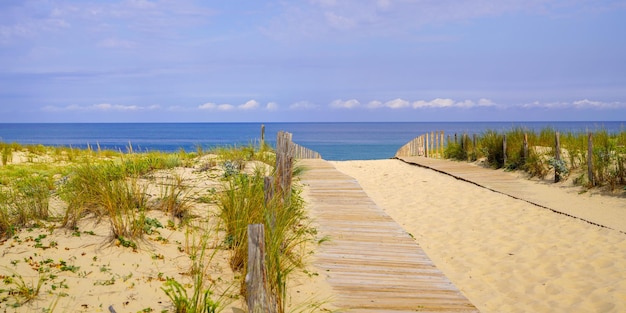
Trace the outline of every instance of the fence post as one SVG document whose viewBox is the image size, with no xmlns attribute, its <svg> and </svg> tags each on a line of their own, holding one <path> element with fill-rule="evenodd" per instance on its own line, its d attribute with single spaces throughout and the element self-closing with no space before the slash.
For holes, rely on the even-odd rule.
<svg viewBox="0 0 626 313">
<path fill-rule="evenodd" d="M 503 167 L 505 167 L 507 162 L 507 147 L 506 134 L 504 134 L 503 137 Z"/>
<path fill-rule="evenodd" d="M 266 312 L 275 313 L 277 310 L 276 302 L 269 289 L 269 285 L 265 263 L 265 247 L 264 224 L 253 224 L 248 226 L 248 271 L 245 279 L 246 283 L 246 300 L 248 307 L 250 313 L 264 313 Z"/>
<path fill-rule="evenodd" d="M 275 184 L 279 190 L 280 195 L 284 201 L 288 201 L 291 191 L 292 167 L 295 147 L 291 141 L 292 137 L 291 133 L 280 131 L 277 136 L 276 153 L 276 171 Z"/>
<path fill-rule="evenodd" d="M 439 150 L 439 140 L 438 131 L 434 131 L 436 132 L 433 132 L 434 138 L 434 154 L 436 158 L 439 158 L 438 154 Z"/>
<path fill-rule="evenodd" d="M 555 173 L 554 182 L 556 183 L 560 181 L 561 180 L 559 166 L 561 158 L 561 151 L 560 144 L 559 131 L 555 132 L 555 161 L 556 159 L 555 166 Z"/>
<path fill-rule="evenodd" d="M 444 156 L 444 132 L 442 129 L 440 132 L 441 151 L 440 152 L 441 158 L 445 157 Z"/>
<path fill-rule="evenodd" d="M 430 134 L 430 148 L 429 153 L 431 158 L 435 158 L 436 157 L 435 152 L 435 133 L 431 131 Z M 427 134 L 426 136 L 428 136 Z"/>
<path fill-rule="evenodd" d="M 425 152 L 424 154 L 427 159 L 429 156 L 430 151 L 429 150 L 429 136 L 427 132 L 425 135 Z"/>
<path fill-rule="evenodd" d="M 261 147 L 262 149 L 265 145 L 265 126 L 263 123 L 261 126 Z"/>
<path fill-rule="evenodd" d="M 590 131 L 588 134 L 588 145 L 587 158 L 588 172 L 588 176 L 589 182 L 591 186 L 595 186 L 595 180 L 593 170 L 593 151 L 592 134 Z"/>
</svg>

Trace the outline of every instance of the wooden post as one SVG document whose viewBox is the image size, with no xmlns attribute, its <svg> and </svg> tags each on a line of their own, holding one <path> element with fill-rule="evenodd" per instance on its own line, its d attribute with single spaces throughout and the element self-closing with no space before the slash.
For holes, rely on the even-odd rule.
<svg viewBox="0 0 626 313">
<path fill-rule="evenodd" d="M 560 181 L 561 180 L 559 167 L 558 166 L 561 160 L 561 151 L 560 144 L 559 131 L 555 132 L 555 159 L 557 162 L 557 164 L 555 164 L 555 173 L 554 182 L 556 183 Z"/>
<path fill-rule="evenodd" d="M 292 134 L 287 132 L 280 131 L 277 136 L 276 153 L 276 167 L 275 186 L 283 200 L 284 201 L 288 201 L 291 192 L 291 188 L 293 157 L 295 153 L 295 147 L 291 140 L 292 138 Z"/>
<path fill-rule="evenodd" d="M 246 284 L 246 300 L 248 307 L 248 312 L 254 313 L 277 312 L 276 300 L 269 290 L 269 283 L 265 263 L 265 247 L 264 228 L 263 224 L 253 224 L 248 226 L 248 266 L 245 280 Z"/>
<path fill-rule="evenodd" d="M 503 167 L 505 167 L 507 162 L 507 149 L 506 134 L 504 134 L 503 137 Z"/>
<path fill-rule="evenodd" d="M 444 156 L 444 132 L 442 129 L 440 132 L 440 138 L 441 146 L 440 155 L 442 159 Z"/>
<path fill-rule="evenodd" d="M 429 150 L 429 137 L 427 133 L 425 136 L 425 152 L 424 154 L 427 159 L 429 156 L 430 151 Z"/>
<path fill-rule="evenodd" d="M 434 134 L 431 130 L 430 137 L 431 141 L 430 142 L 430 147 L 429 152 L 431 156 L 432 157 L 436 157 L 435 154 L 436 150 L 434 148 Z"/>
<path fill-rule="evenodd" d="M 595 186 L 595 180 L 593 170 L 593 149 L 592 134 L 590 131 L 588 134 L 588 146 L 587 157 L 588 173 L 588 177 L 590 186 Z"/>
<path fill-rule="evenodd" d="M 263 123 L 261 126 L 261 147 L 264 147 L 265 145 L 265 126 Z"/>
<path fill-rule="evenodd" d="M 440 157 L 436 154 L 439 152 L 439 138 L 438 133 L 437 131 L 433 133 L 434 135 L 434 152 L 433 154 L 438 158 Z"/>
<path fill-rule="evenodd" d="M 455 133 L 454 136 L 454 141 L 456 145 L 458 142 L 457 137 L 457 133 Z"/>
</svg>

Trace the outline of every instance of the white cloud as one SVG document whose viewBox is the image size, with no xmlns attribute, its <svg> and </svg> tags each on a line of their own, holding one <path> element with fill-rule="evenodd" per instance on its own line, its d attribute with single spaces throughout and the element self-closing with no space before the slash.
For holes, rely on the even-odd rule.
<svg viewBox="0 0 626 313">
<path fill-rule="evenodd" d="M 298 110 L 305 110 L 314 109 L 318 107 L 314 104 L 307 101 L 300 101 L 295 103 L 294 103 L 288 107 L 291 109 Z"/>
<path fill-rule="evenodd" d="M 266 110 L 270 111 L 274 111 L 278 109 L 278 104 L 274 102 L 268 102 L 266 106 Z"/>
<path fill-rule="evenodd" d="M 408 107 L 410 103 L 406 100 L 398 98 L 393 100 L 392 100 L 385 103 L 384 106 L 385 106 L 392 109 L 398 109 Z"/>
<path fill-rule="evenodd" d="M 220 111 L 230 111 L 235 109 L 235 106 L 230 104 L 221 104 L 217 105 L 217 110 Z"/>
<path fill-rule="evenodd" d="M 330 103 L 330 107 L 335 108 L 341 108 L 350 109 L 355 108 L 360 106 L 360 102 L 356 99 L 352 99 L 344 101 L 340 99 L 338 99 Z"/>
<path fill-rule="evenodd" d="M 494 102 L 490 100 L 485 98 L 481 98 L 477 103 L 471 100 L 456 101 L 452 99 L 446 98 L 437 98 L 430 101 L 420 100 L 416 101 L 412 104 L 413 108 L 417 109 L 424 108 L 465 108 L 482 107 L 495 106 Z"/>
<path fill-rule="evenodd" d="M 84 106 L 78 105 L 68 105 L 63 107 L 57 106 L 46 106 L 41 109 L 44 111 L 52 112 L 67 111 L 82 111 L 87 112 L 92 111 L 106 112 L 110 111 L 117 112 L 142 111 L 158 110 L 161 107 L 158 105 L 145 106 L 131 105 L 121 105 L 105 103 L 89 105 Z"/>
<path fill-rule="evenodd" d="M 356 21 L 350 18 L 330 12 L 326 12 L 324 15 L 329 25 L 334 28 L 341 29 L 350 29 L 355 27 L 356 25 Z"/>
<path fill-rule="evenodd" d="M 456 25 L 470 21 L 495 17 L 524 15 L 546 17 L 560 17 L 587 18 L 588 13 L 597 12 L 623 10 L 625 6 L 618 1 L 599 1 L 583 0 L 579 1 L 513 0 L 502 1 L 480 0 L 455 1 L 451 0 L 430 1 L 408 0 L 401 1 L 387 0 L 312 0 L 308 1 L 281 1 L 281 11 L 270 24 L 261 26 L 267 35 L 276 38 L 291 40 L 332 37 L 339 36 L 338 31 L 345 33 L 349 38 L 360 37 L 396 37 L 414 41 L 416 33 L 431 25 L 439 26 L 450 24 Z"/>
<path fill-rule="evenodd" d="M 383 106 L 383 104 L 382 102 L 377 100 L 372 100 L 374 101 L 370 101 L 367 105 L 367 108 L 374 109 L 379 108 Z"/>
<path fill-rule="evenodd" d="M 480 98 L 478 102 L 478 106 L 494 106 L 496 105 L 492 100 L 484 98 Z"/>
<path fill-rule="evenodd" d="M 210 103 L 205 103 L 199 106 L 198 105 L 198 109 L 203 110 L 212 110 L 216 108 L 218 106 L 214 103 L 212 103 L 208 102 Z"/>
<path fill-rule="evenodd" d="M 258 108 L 260 104 L 255 100 L 250 100 L 245 103 L 238 106 L 238 109 L 243 110 L 249 110 Z"/>
<path fill-rule="evenodd" d="M 519 107 L 526 108 L 533 108 L 556 109 L 622 109 L 626 108 L 626 102 L 620 102 L 616 101 L 612 102 L 595 101 L 587 99 L 583 99 L 570 102 L 563 101 L 559 102 L 544 102 L 536 101 L 519 105 Z"/>
<path fill-rule="evenodd" d="M 579 109 L 584 108 L 608 108 L 613 109 L 620 108 L 624 108 L 626 107 L 626 103 L 620 102 L 610 102 L 592 101 L 587 99 L 583 99 L 583 100 L 574 101 L 573 104 L 574 107 Z"/>
</svg>

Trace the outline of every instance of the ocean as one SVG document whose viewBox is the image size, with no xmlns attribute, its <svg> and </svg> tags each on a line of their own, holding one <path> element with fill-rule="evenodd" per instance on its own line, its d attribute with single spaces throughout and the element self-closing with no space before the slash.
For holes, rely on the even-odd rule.
<svg viewBox="0 0 626 313">
<path fill-rule="evenodd" d="M 189 152 L 196 151 L 199 145 L 204 151 L 219 146 L 238 146 L 258 143 L 261 136 L 261 124 L 265 125 L 265 141 L 273 145 L 278 131 L 287 131 L 293 134 L 294 142 L 318 152 L 327 160 L 367 160 L 391 158 L 400 147 L 415 137 L 428 132 L 442 130 L 447 134 L 479 134 L 488 130 L 506 131 L 519 127 L 536 131 L 549 127 L 564 132 L 580 132 L 605 130 L 611 133 L 626 130 L 626 122 L 615 122 L 457 122 L 339 123 L 101 123 L 79 123 L 29 124 L 0 123 L 0 142 L 17 142 L 21 144 L 37 144 L 83 148 L 100 146 L 100 148 L 127 151 L 130 144 L 134 151 L 150 151 L 155 150 L 169 152 L 184 150 Z"/>
</svg>

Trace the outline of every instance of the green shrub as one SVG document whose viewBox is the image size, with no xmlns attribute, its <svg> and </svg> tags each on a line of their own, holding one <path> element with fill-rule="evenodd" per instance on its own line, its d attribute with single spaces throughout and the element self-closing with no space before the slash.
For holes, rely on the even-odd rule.
<svg viewBox="0 0 626 313">
<path fill-rule="evenodd" d="M 482 136 L 480 140 L 480 145 L 482 154 L 487 158 L 487 162 L 491 167 L 496 168 L 502 168 L 504 165 L 503 140 L 503 136 L 497 132 L 492 130 L 487 130 Z"/>
</svg>

